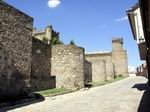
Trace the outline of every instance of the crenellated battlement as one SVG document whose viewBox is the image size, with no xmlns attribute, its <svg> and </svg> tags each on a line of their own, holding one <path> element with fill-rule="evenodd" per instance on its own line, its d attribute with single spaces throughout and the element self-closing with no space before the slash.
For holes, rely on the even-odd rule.
<svg viewBox="0 0 150 112">
<path fill-rule="evenodd" d="M 123 38 L 115 37 L 113 37 L 112 40 L 112 42 L 119 42 L 119 43 L 123 44 Z"/>
</svg>

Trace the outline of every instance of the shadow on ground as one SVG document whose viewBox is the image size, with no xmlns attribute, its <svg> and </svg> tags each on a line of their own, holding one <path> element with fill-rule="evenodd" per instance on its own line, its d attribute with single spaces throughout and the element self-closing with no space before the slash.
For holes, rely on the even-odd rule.
<svg viewBox="0 0 150 112">
<path fill-rule="evenodd" d="M 31 104 L 32 104 L 44 101 L 45 100 L 44 96 L 39 95 L 41 94 L 34 93 L 34 97 L 26 98 L 14 101 L 7 102 L 1 103 L 0 104 L 1 108 L 0 106 L 0 112 L 6 112 L 10 110 L 15 109 L 22 107 L 27 106 Z"/>
<path fill-rule="evenodd" d="M 131 88 L 136 88 L 140 91 L 144 91 L 144 93 L 142 97 L 139 105 L 138 110 L 137 112 L 150 112 L 150 88 L 148 84 L 149 83 L 142 83 L 140 84 L 136 84 Z"/>
</svg>

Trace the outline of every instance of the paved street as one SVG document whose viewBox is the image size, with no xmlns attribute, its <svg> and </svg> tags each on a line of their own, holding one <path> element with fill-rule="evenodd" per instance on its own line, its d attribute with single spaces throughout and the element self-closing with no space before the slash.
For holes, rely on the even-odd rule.
<svg viewBox="0 0 150 112">
<path fill-rule="evenodd" d="M 28 106 L 17 108 L 13 110 L 9 110 L 8 112 L 145 112 L 141 110 L 137 110 L 140 108 L 142 109 L 142 105 L 140 102 L 144 92 L 145 86 L 144 82 L 145 84 L 147 81 L 147 79 L 143 77 L 131 77 L 133 78 L 128 78 L 121 81 L 106 85 L 100 87 L 96 87 L 88 90 L 80 90 L 80 91 L 64 95 L 53 97 L 49 97 L 45 99 L 45 101 L 28 105 Z M 139 106 L 140 104 L 141 106 L 141 107 Z"/>
</svg>

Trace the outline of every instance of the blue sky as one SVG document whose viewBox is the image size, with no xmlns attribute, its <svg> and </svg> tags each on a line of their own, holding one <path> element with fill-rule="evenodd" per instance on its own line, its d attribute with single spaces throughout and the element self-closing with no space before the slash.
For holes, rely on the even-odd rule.
<svg viewBox="0 0 150 112">
<path fill-rule="evenodd" d="M 84 47 L 87 52 L 98 51 L 110 51 L 111 49 L 112 44 L 111 43 L 112 37 L 123 37 L 124 41 L 124 47 L 128 52 L 129 66 L 138 66 L 141 62 L 139 58 L 139 54 L 136 43 L 133 39 L 133 35 L 132 35 L 130 27 L 129 22 L 126 16 L 126 9 L 132 7 L 136 2 L 137 4 L 138 0 L 53 0 L 48 4 L 48 0 L 4 0 L 8 3 L 14 6 L 34 18 L 34 26 L 38 29 L 44 29 L 47 25 L 52 24 L 55 30 L 59 32 L 60 32 L 60 37 L 62 41 L 66 44 L 70 42 L 70 40 L 74 39 L 75 43 L 79 46 L 80 46 Z"/>
</svg>

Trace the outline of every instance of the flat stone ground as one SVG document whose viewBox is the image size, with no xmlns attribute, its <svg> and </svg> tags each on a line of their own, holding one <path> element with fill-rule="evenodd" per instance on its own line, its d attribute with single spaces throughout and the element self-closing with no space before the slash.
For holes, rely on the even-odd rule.
<svg viewBox="0 0 150 112">
<path fill-rule="evenodd" d="M 54 97 L 47 97 L 43 102 L 35 103 L 25 106 L 20 107 L 15 109 L 15 108 L 11 110 L 7 110 L 7 112 L 150 112 L 150 110 L 144 110 L 143 105 L 145 105 L 142 100 L 143 100 L 143 95 L 147 88 L 146 87 L 147 79 L 143 77 L 131 77 L 120 81 L 102 86 L 89 89 L 90 90 L 82 90 L 72 93 L 58 96 Z M 150 102 L 148 105 L 149 109 L 150 107 Z"/>
</svg>

